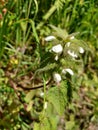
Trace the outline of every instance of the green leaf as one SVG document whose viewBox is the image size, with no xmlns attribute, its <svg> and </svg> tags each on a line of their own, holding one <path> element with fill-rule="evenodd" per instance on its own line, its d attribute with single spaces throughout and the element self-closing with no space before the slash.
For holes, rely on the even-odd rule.
<svg viewBox="0 0 98 130">
<path fill-rule="evenodd" d="M 58 37 L 64 40 L 68 37 L 68 35 L 67 31 L 60 28 L 56 27 L 52 25 L 49 26 L 56 32 L 54 34 Z"/>
<path fill-rule="evenodd" d="M 48 52 L 44 53 L 41 57 L 41 62 L 40 66 L 41 68 L 46 66 L 46 65 L 54 62 L 54 55 L 52 53 Z"/>
<path fill-rule="evenodd" d="M 51 126 L 48 119 L 47 118 L 43 120 L 42 121 L 42 122 L 38 124 L 39 123 L 35 123 L 34 126 L 34 130 L 50 130 L 51 128 Z"/>
<path fill-rule="evenodd" d="M 57 66 L 56 65 L 55 63 L 50 63 L 52 64 L 49 64 L 46 66 L 37 70 L 35 73 L 35 75 L 38 73 L 40 73 L 52 70 L 53 69 Z"/>
<path fill-rule="evenodd" d="M 60 86 L 57 86 L 50 89 L 47 94 L 47 98 L 50 103 L 52 103 L 56 111 L 59 115 L 62 115 L 64 112 L 67 101 L 67 85 L 65 81 L 63 82 L 62 82 Z"/>
<path fill-rule="evenodd" d="M 34 130 L 56 130 L 57 128 L 57 119 L 56 118 L 58 117 L 54 116 L 53 117 L 49 117 L 48 119 L 48 117 L 40 120 L 42 121 L 39 123 L 34 123 Z"/>
<path fill-rule="evenodd" d="M 30 18 L 29 20 L 30 22 L 32 27 L 33 33 L 34 36 L 37 42 L 39 43 L 39 39 L 37 34 L 35 25 L 34 20 L 33 22 Z"/>
<path fill-rule="evenodd" d="M 42 130 L 40 128 L 40 124 L 38 123 L 34 123 L 34 130 Z"/>
<path fill-rule="evenodd" d="M 33 90 L 31 91 L 26 94 L 25 101 L 28 103 L 31 101 L 35 94 L 35 91 Z"/>
<path fill-rule="evenodd" d="M 20 23 L 23 33 L 24 31 L 25 33 L 27 26 L 27 22 L 23 21 Z"/>
<path fill-rule="evenodd" d="M 64 5 L 66 0 L 56 0 L 55 5 L 56 3 L 57 9 L 63 9 L 63 5 Z"/>
<path fill-rule="evenodd" d="M 67 121 L 66 124 L 66 130 L 73 130 L 74 126 L 75 126 L 75 122 L 73 121 Z"/>
</svg>

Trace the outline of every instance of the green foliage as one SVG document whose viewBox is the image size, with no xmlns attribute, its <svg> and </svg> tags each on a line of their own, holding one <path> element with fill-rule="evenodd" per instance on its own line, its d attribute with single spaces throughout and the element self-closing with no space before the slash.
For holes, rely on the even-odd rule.
<svg viewBox="0 0 98 130">
<path fill-rule="evenodd" d="M 64 4 L 66 1 L 64 0 L 57 0 L 55 1 L 57 8 L 58 9 L 62 9 Z"/>
<path fill-rule="evenodd" d="M 50 89 L 47 94 L 47 101 L 48 99 L 51 104 L 52 102 L 52 104 L 59 115 L 62 115 L 64 113 L 65 107 L 67 103 L 67 86 L 66 82 L 64 82 L 60 84 L 60 87 L 59 85 Z"/>
<path fill-rule="evenodd" d="M 42 0 L 12 0 L 6 1 L 0 0 L 0 129 L 4 129 L 19 130 L 19 129 L 26 130 L 32 129 L 37 130 L 56 130 L 60 129 L 71 130 L 86 130 L 91 128 L 94 129 L 97 127 L 98 121 L 98 105 L 97 100 L 98 96 L 98 79 L 97 81 L 98 73 L 98 40 L 97 36 L 98 28 L 98 12 L 97 5 L 98 7 L 98 2 L 93 0 L 49 0 L 50 1 Z M 54 37 L 54 40 L 47 41 L 46 38 L 49 35 Z M 54 74 L 59 75 L 60 81 L 59 82 L 54 78 Z M 58 53 L 59 47 L 56 51 L 52 47 L 57 47 L 58 44 L 61 49 Z M 82 52 L 81 54 L 80 48 L 82 48 Z M 26 90 L 30 88 L 31 91 Z M 36 86 L 39 88 L 41 89 L 37 89 Z"/>
<path fill-rule="evenodd" d="M 57 129 L 57 125 L 56 118 L 55 117 L 51 117 L 48 119 L 49 118 L 42 119 L 41 123 L 35 123 L 34 126 L 34 130 L 44 130 L 42 129 L 47 130 L 53 129 L 51 130 L 53 130 Z"/>
</svg>

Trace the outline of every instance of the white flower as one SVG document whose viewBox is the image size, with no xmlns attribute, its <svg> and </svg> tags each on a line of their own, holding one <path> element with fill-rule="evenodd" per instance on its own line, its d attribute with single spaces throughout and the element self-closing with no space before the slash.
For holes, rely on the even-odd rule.
<svg viewBox="0 0 98 130">
<path fill-rule="evenodd" d="M 82 55 L 84 53 L 84 49 L 81 47 L 79 47 L 79 51 Z"/>
<path fill-rule="evenodd" d="M 59 44 L 54 46 L 53 46 L 51 50 L 56 53 L 59 54 L 61 54 L 63 50 L 63 48 L 61 44 Z"/>
<path fill-rule="evenodd" d="M 45 41 L 49 42 L 47 41 L 51 41 L 55 39 L 57 39 L 53 36 L 48 36 L 45 38 Z"/>
<path fill-rule="evenodd" d="M 57 83 L 59 83 L 61 81 L 61 77 L 60 74 L 56 73 L 54 73 L 53 76 L 54 81 Z"/>
<path fill-rule="evenodd" d="M 66 44 L 68 48 L 70 46 L 71 42 L 68 42 Z"/>
<path fill-rule="evenodd" d="M 72 36 L 71 35 L 70 40 L 72 40 L 76 37 Z"/>
<path fill-rule="evenodd" d="M 62 73 L 65 74 L 68 72 L 70 75 L 74 75 L 73 71 L 71 69 L 67 68 L 68 69 L 64 69 L 63 68 Z"/>
<path fill-rule="evenodd" d="M 45 102 L 44 105 L 44 109 L 47 109 L 47 102 Z"/>
<path fill-rule="evenodd" d="M 74 58 L 77 58 L 78 57 L 77 54 L 74 53 L 76 52 L 69 50 L 68 49 L 67 53 Z"/>
</svg>

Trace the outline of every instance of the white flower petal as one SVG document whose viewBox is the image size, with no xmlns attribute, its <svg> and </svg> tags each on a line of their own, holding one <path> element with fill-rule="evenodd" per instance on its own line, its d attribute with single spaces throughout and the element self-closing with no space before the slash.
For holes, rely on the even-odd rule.
<svg viewBox="0 0 98 130">
<path fill-rule="evenodd" d="M 69 50 L 68 49 L 67 53 L 74 58 L 77 58 L 78 57 L 77 54 L 74 53 L 76 52 Z"/>
<path fill-rule="evenodd" d="M 62 72 L 64 74 L 68 73 L 67 72 L 71 75 L 74 75 L 73 71 L 69 68 L 65 69 L 63 69 Z"/>
<path fill-rule="evenodd" d="M 82 55 L 84 53 L 84 49 L 81 47 L 79 47 L 79 51 Z"/>
<path fill-rule="evenodd" d="M 70 40 L 72 40 L 76 37 L 72 36 L 71 35 Z"/>
<path fill-rule="evenodd" d="M 49 42 L 47 41 L 51 41 L 57 38 L 53 36 L 48 36 L 45 38 L 45 41 Z"/>
<path fill-rule="evenodd" d="M 53 76 L 54 81 L 57 83 L 59 83 L 61 81 L 61 77 L 60 74 L 56 73 L 54 73 Z"/>
<path fill-rule="evenodd" d="M 56 55 L 55 58 L 56 62 L 59 58 L 58 55 Z"/>
<path fill-rule="evenodd" d="M 53 46 L 51 50 L 56 53 L 59 54 L 61 54 L 63 50 L 63 48 L 61 44 L 59 44 L 54 46 Z"/>
</svg>

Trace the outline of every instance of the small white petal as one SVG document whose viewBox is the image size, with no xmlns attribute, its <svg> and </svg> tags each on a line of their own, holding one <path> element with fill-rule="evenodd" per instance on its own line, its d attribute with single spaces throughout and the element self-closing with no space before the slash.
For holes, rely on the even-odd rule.
<svg viewBox="0 0 98 130">
<path fill-rule="evenodd" d="M 54 73 L 53 76 L 55 82 L 58 83 L 61 81 L 61 77 L 60 74 L 56 73 Z"/>
<path fill-rule="evenodd" d="M 68 42 L 66 44 L 68 48 L 70 46 L 71 42 Z"/>
<path fill-rule="evenodd" d="M 72 40 L 76 37 L 72 36 L 71 35 L 70 40 Z"/>
<path fill-rule="evenodd" d="M 84 53 L 84 49 L 81 47 L 79 47 L 79 51 L 82 55 Z"/>
<path fill-rule="evenodd" d="M 44 105 L 44 109 L 47 109 L 47 102 L 45 102 Z"/>
<path fill-rule="evenodd" d="M 55 58 L 56 62 L 59 58 L 58 55 L 56 55 Z"/>
<path fill-rule="evenodd" d="M 63 46 L 62 48 L 61 44 L 60 44 L 53 46 L 51 50 L 56 53 L 59 54 L 61 54 L 63 50 Z"/>
<path fill-rule="evenodd" d="M 57 39 L 53 36 L 48 36 L 45 38 L 45 41 L 49 42 L 47 41 L 51 41 L 55 39 Z"/>
<path fill-rule="evenodd" d="M 40 94 L 41 97 L 45 95 L 44 94 L 42 91 Z"/>
<path fill-rule="evenodd" d="M 68 50 L 67 53 L 74 58 L 77 58 L 78 57 L 77 54 L 74 53 L 74 51 Z"/>
<path fill-rule="evenodd" d="M 68 69 L 64 69 L 63 68 L 62 73 L 65 74 L 68 72 L 70 75 L 74 75 L 73 71 L 71 69 L 67 68 Z"/>
</svg>

